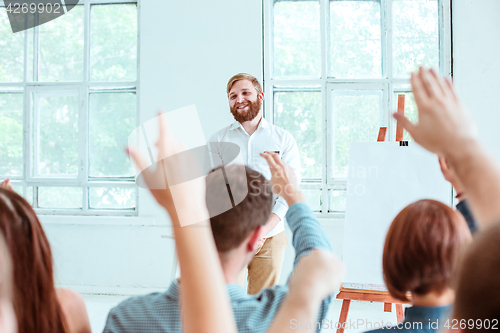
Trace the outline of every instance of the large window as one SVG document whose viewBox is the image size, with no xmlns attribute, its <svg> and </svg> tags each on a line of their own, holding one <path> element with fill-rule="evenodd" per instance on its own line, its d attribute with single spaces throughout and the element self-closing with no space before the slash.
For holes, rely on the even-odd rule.
<svg viewBox="0 0 500 333">
<path fill-rule="evenodd" d="M 137 215 L 137 193 L 132 166 L 124 151 L 129 135 L 138 125 L 138 10 L 136 2 L 80 0 L 79 4 L 63 15 L 49 22 L 22 32 L 12 33 L 6 7 L 0 7 L 0 178 L 10 178 L 16 191 L 25 197 L 40 214 Z"/>
<path fill-rule="evenodd" d="M 317 213 L 343 215 L 347 196 L 348 152 L 350 142 L 376 141 L 379 127 L 389 127 L 387 140 L 395 141 L 395 123 L 390 115 L 396 110 L 398 94 L 406 95 L 406 115 L 415 122 L 417 114 L 409 82 L 410 73 L 422 65 L 434 67 L 444 75 L 450 75 L 451 50 L 449 1 L 429 0 L 264 0 L 265 25 L 264 42 L 264 61 L 265 111 L 266 117 L 293 134 L 299 147 L 302 167 L 302 185 L 307 201 Z M 406 133 L 405 140 L 412 140 Z"/>
</svg>

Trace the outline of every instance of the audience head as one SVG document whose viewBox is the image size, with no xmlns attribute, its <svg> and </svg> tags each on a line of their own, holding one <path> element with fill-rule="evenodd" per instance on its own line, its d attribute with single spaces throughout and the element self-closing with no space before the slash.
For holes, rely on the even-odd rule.
<svg viewBox="0 0 500 333">
<path fill-rule="evenodd" d="M 458 280 L 454 310 L 454 318 L 460 320 L 464 319 L 467 323 L 465 331 L 484 330 L 490 331 L 493 325 L 492 319 L 500 320 L 500 224 L 496 224 L 478 234 L 465 255 L 459 267 Z M 471 330 L 469 320 L 475 321 Z M 490 319 L 488 325 L 486 319 Z"/>
<path fill-rule="evenodd" d="M 18 193 L 0 187 L 0 232 L 4 237 L 12 260 L 13 288 L 13 304 L 18 323 L 18 333 L 52 332 L 65 332 L 61 309 L 57 300 L 54 285 L 52 255 L 48 240 L 36 215 L 31 206 Z"/>
<path fill-rule="evenodd" d="M 216 172 L 219 168 L 213 170 L 206 178 L 206 188 L 207 194 L 206 198 L 207 206 L 211 216 L 210 220 L 216 246 L 219 253 L 224 254 L 239 247 L 244 242 L 258 231 L 268 220 L 272 211 L 273 199 L 271 185 L 259 172 L 255 171 L 248 167 L 244 167 L 245 173 L 241 172 L 243 167 L 240 165 L 231 165 L 224 168 L 225 175 L 221 172 Z M 220 186 L 221 183 L 226 184 L 225 178 L 229 180 L 231 193 L 232 197 L 244 197 L 243 200 L 232 208 L 218 215 L 213 216 L 214 207 L 219 207 L 221 201 L 228 197 L 228 187 Z"/>
<path fill-rule="evenodd" d="M 387 234 L 383 254 L 383 269 L 385 283 L 391 295 L 398 300 L 409 301 L 406 295 L 407 291 L 417 295 L 422 296 L 432 292 L 439 294 L 449 289 L 462 252 L 471 239 L 471 234 L 464 219 L 460 214 L 444 204 L 433 200 L 420 200 L 405 207 L 396 217 L 392 223 Z"/>
</svg>

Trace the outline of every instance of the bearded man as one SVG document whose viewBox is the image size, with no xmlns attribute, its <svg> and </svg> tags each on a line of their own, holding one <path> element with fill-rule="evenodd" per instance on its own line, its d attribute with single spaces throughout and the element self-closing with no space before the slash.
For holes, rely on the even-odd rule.
<svg viewBox="0 0 500 333">
<path fill-rule="evenodd" d="M 224 161 L 224 156 L 232 154 L 223 154 L 228 145 L 219 145 L 223 142 L 230 142 L 238 145 L 245 164 L 249 167 L 259 172 L 267 179 L 271 179 L 271 173 L 267 161 L 258 154 L 268 151 L 278 153 L 281 159 L 294 170 L 296 177 L 300 184 L 300 160 L 297 145 L 292 135 L 287 131 L 270 123 L 263 118 L 261 108 L 264 97 L 261 85 L 255 76 L 244 73 L 239 73 L 231 78 L 227 85 L 227 93 L 230 110 L 236 120 L 233 124 L 216 132 L 209 140 L 209 144 L 212 154 L 218 154 L 223 165 L 227 165 L 232 161 Z M 284 218 L 289 206 L 282 197 L 276 197 L 271 215 L 265 227 L 265 235 L 261 240 L 254 257 L 248 266 L 248 286 L 247 290 L 248 294 L 256 294 L 262 289 L 276 285 L 279 281 L 286 246 L 288 242 L 285 233 Z M 240 284 L 244 285 L 245 271 L 240 274 Z"/>
</svg>

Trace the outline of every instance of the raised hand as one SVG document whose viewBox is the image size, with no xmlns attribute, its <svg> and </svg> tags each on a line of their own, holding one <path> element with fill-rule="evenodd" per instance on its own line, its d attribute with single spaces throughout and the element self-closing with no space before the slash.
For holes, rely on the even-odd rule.
<svg viewBox="0 0 500 333">
<path fill-rule="evenodd" d="M 2 182 L 0 183 L 0 187 L 3 188 L 13 191 L 14 191 L 12 184 L 11 185 L 10 180 L 11 179 L 7 178 Z"/>
<path fill-rule="evenodd" d="M 189 155 L 185 153 L 183 145 L 176 141 L 170 134 L 166 118 L 163 114 L 158 113 L 159 127 L 159 136 L 156 146 L 158 150 L 156 169 L 149 167 L 145 160 L 138 150 L 133 147 L 128 147 L 127 152 L 140 171 L 143 178 L 150 191 L 161 206 L 165 207 L 175 225 L 179 218 L 181 226 L 207 220 L 209 217 L 205 202 L 205 183 L 204 179 L 200 179 L 184 183 L 180 186 L 176 186 L 174 196 L 169 184 L 177 184 L 182 177 L 183 170 L 188 164 L 190 168 L 196 168 L 196 161 L 188 161 Z M 183 153 L 181 157 L 178 153 Z"/>
<path fill-rule="evenodd" d="M 410 122 L 405 116 L 396 113 L 393 115 L 410 134 L 418 144 L 430 151 L 446 157 L 458 151 L 467 145 L 476 140 L 475 130 L 466 110 L 457 97 L 454 91 L 451 81 L 438 76 L 435 71 L 421 68 L 420 71 L 411 75 L 411 82 L 414 96 L 418 109 L 419 120 L 417 124 Z"/>
<path fill-rule="evenodd" d="M 271 173 L 271 180 L 270 180 L 274 194 L 282 197 L 286 200 L 289 206 L 297 202 L 305 202 L 304 198 L 302 194 L 294 172 L 284 161 L 279 158 L 278 154 L 274 153 L 267 152 L 259 154 L 264 157 L 269 165 Z"/>
</svg>

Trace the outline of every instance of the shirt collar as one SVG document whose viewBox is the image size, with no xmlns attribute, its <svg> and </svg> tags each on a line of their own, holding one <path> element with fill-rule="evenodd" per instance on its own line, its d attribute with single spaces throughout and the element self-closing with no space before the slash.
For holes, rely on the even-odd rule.
<svg viewBox="0 0 500 333">
<path fill-rule="evenodd" d="M 236 129 L 242 126 L 238 121 L 234 121 L 231 125 L 229 129 L 231 130 Z"/>
<path fill-rule="evenodd" d="M 259 127 L 266 128 L 266 129 L 270 127 L 270 123 L 262 116 L 262 118 L 259 124 L 257 130 Z M 228 129 L 232 130 L 236 129 L 240 127 L 242 127 L 241 123 L 237 121 L 234 121 L 230 126 L 230 128 Z"/>
<path fill-rule="evenodd" d="M 241 285 L 234 283 L 233 283 L 225 285 L 228 292 L 231 301 L 235 301 L 247 299 L 249 296 L 245 290 Z"/>
<path fill-rule="evenodd" d="M 166 292 L 166 294 L 174 299 L 180 299 L 180 285 L 177 279 L 175 279 L 170 285 Z"/>
<path fill-rule="evenodd" d="M 231 300 L 234 301 L 247 299 L 249 295 L 246 292 L 241 285 L 234 283 L 226 285 L 226 289 L 228 293 Z M 179 300 L 180 298 L 180 284 L 176 278 L 170 285 L 166 292 L 166 295 L 174 299 Z"/>
</svg>

